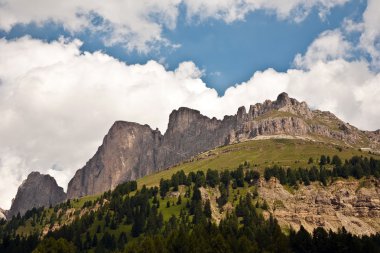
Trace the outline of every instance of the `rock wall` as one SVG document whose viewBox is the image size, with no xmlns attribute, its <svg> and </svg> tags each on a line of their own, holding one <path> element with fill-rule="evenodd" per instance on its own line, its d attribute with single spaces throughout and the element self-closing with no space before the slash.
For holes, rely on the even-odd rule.
<svg viewBox="0 0 380 253">
<path fill-rule="evenodd" d="M 73 178 L 69 183 L 68 188 L 68 198 L 72 198 L 100 193 L 114 188 L 119 184 L 126 181 L 136 179 L 153 172 L 157 170 L 157 149 L 161 142 L 162 136 L 160 132 L 153 130 L 147 125 L 141 125 L 134 123 L 118 121 L 114 123 L 109 132 L 105 137 L 102 144 L 99 148 L 96 153 L 87 163 L 82 169 L 78 170 Z"/>
<path fill-rule="evenodd" d="M 28 176 L 18 189 L 16 196 L 7 215 L 9 218 L 20 213 L 22 216 L 26 211 L 36 207 L 48 206 L 57 204 L 66 200 L 66 195 L 61 187 L 58 186 L 54 178 L 48 175 L 44 175 L 37 172 L 31 172 Z"/>
<path fill-rule="evenodd" d="M 368 179 L 363 182 L 356 180 L 352 181 L 342 180 L 337 181 L 326 187 L 317 183 L 307 186 L 301 185 L 299 189 L 292 194 L 282 186 L 276 178 L 272 178 L 267 182 L 262 178 L 258 184 L 258 190 L 259 196 L 267 201 L 270 211 L 278 220 L 280 225 L 284 227 L 291 227 L 297 231 L 301 225 L 311 233 L 315 227 L 322 227 L 326 229 L 336 231 L 340 228 L 345 227 L 347 231 L 359 235 L 365 235 L 374 234 L 380 230 L 380 180 Z"/>
</svg>

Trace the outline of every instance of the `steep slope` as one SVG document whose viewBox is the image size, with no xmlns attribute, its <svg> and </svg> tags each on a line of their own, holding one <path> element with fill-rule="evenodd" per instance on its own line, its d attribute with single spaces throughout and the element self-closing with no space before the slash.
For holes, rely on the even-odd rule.
<svg viewBox="0 0 380 253">
<path fill-rule="evenodd" d="M 156 170 L 157 148 L 161 142 L 162 136 L 160 132 L 152 130 L 148 125 L 141 125 L 134 123 L 118 121 L 112 126 L 95 155 L 87 163 L 82 169 L 77 171 L 75 175 L 68 185 L 68 198 L 71 198 L 100 193 L 113 188 L 119 184 L 128 180 L 139 178 Z"/>
<path fill-rule="evenodd" d="M 341 159 L 345 160 L 355 156 L 373 157 L 380 160 L 380 155 L 374 154 L 356 149 L 327 143 L 292 137 L 293 136 L 279 135 L 277 136 L 261 136 L 258 138 L 215 148 L 202 153 L 182 162 L 168 169 L 153 173 L 137 180 L 139 186 L 145 185 L 148 186 L 157 186 L 161 178 L 170 179 L 173 174 L 181 170 L 187 173 L 194 172 L 201 170 L 205 172 L 210 168 L 222 171 L 228 168 L 229 169 L 237 168 L 241 163 L 248 162 L 256 169 L 262 173 L 265 168 L 274 164 L 285 167 L 293 167 L 295 166 L 304 168 L 314 166 L 319 167 L 319 159 L 322 154 L 332 157 L 337 154 Z M 313 162 L 309 163 L 309 158 L 313 158 Z"/>
<path fill-rule="evenodd" d="M 205 116 L 201 115 L 199 111 L 186 108 L 180 108 L 171 113 L 168 128 L 164 136 L 157 130 L 152 130 L 148 125 L 119 121 L 114 124 L 104 139 L 102 146 L 100 146 L 97 152 L 82 169 L 78 170 L 68 186 L 68 198 L 72 198 L 101 193 L 107 190 L 112 189 L 122 182 L 139 178 L 163 168 L 169 167 L 194 155 L 217 146 L 225 144 L 226 137 L 229 131 L 233 117 L 226 117 L 224 121 L 209 118 Z"/>
<path fill-rule="evenodd" d="M 6 211 L 0 208 L 0 221 L 2 219 L 6 219 Z"/>
<path fill-rule="evenodd" d="M 7 216 L 10 217 L 19 213 L 22 215 L 28 210 L 32 209 L 33 207 L 37 207 L 53 205 L 62 202 L 66 199 L 66 195 L 61 187 L 58 186 L 54 178 L 49 175 L 44 175 L 37 172 L 31 172 L 28 176 L 18 189 L 16 196 L 14 200 Z"/>
<path fill-rule="evenodd" d="M 370 148 L 375 149 L 379 147 L 379 142 L 371 141 L 380 139 L 379 132 L 364 132 L 340 120 L 329 112 L 311 111 L 305 102 L 299 102 L 295 99 L 291 98 L 285 93 L 281 93 L 275 102 L 270 100 L 250 106 L 248 113 L 244 107 L 239 108 L 237 114 L 233 116 L 226 116 L 221 120 L 204 116 L 198 111 L 186 108 L 180 108 L 172 112 L 169 118 L 168 128 L 163 136 L 158 130 L 153 130 L 148 126 L 134 123 L 119 121 L 113 125 L 95 155 L 82 169 L 78 170 L 68 186 L 68 197 L 73 198 L 100 193 L 113 188 L 119 183 L 139 178 L 150 173 L 170 167 L 195 155 L 219 146 L 248 140 L 260 136 L 286 135 L 303 137 L 309 139 L 334 143 L 345 146 Z"/>
<path fill-rule="evenodd" d="M 259 196 L 267 201 L 270 211 L 278 220 L 281 226 L 299 230 L 301 225 L 310 232 L 317 227 L 322 227 L 327 230 L 337 231 L 339 228 L 344 227 L 351 233 L 359 235 L 365 235 L 374 234 L 380 231 L 380 183 L 379 179 L 367 179 L 360 182 L 357 180 L 339 180 L 326 187 L 324 187 L 319 184 L 312 184 L 308 186 L 300 185 L 298 190 L 291 193 L 282 186 L 277 179 L 273 178 L 267 182 L 262 178 L 258 184 L 258 190 Z"/>
<path fill-rule="evenodd" d="M 169 118 L 168 128 L 163 137 L 161 145 L 158 150 L 157 169 L 161 169 L 169 167 L 194 155 L 199 153 L 228 143 L 226 137 L 235 126 L 236 122 L 236 117 L 229 117 L 227 116 L 221 121 L 215 118 L 209 119 L 208 117 L 201 115 L 199 111 L 194 110 L 182 107 L 172 112 Z"/>
</svg>

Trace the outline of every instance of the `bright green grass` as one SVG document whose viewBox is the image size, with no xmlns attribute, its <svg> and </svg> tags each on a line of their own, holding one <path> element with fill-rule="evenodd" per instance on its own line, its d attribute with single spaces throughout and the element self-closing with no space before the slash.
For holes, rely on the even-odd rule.
<svg viewBox="0 0 380 253">
<path fill-rule="evenodd" d="M 181 196 L 182 200 L 182 203 L 179 205 L 177 205 L 177 202 L 178 198 L 172 197 L 166 197 L 162 200 L 161 198 L 158 198 L 160 202 L 160 206 L 158 210 L 158 212 L 162 212 L 162 213 L 164 220 L 164 221 L 168 221 L 172 215 L 178 216 L 180 213 L 181 209 L 185 209 L 187 201 L 189 201 L 189 198 L 185 198 L 184 196 Z M 171 207 L 167 208 L 167 204 L 168 200 L 170 202 L 170 206 Z M 173 204 L 174 202 L 174 206 Z"/>
<path fill-rule="evenodd" d="M 231 145 L 220 147 L 202 154 L 194 158 L 193 161 L 186 161 L 170 169 L 161 171 L 157 173 L 146 176 L 138 180 L 139 188 L 143 185 L 150 186 L 158 185 L 161 178 L 168 179 L 177 171 L 182 170 L 186 173 L 193 171 L 201 170 L 205 171 L 209 168 L 221 170 L 226 169 L 234 169 L 245 161 L 249 162 L 251 166 L 256 165 L 261 172 L 265 167 L 277 164 L 281 166 L 302 167 L 311 167 L 308 163 L 309 156 L 314 159 L 314 165 L 317 165 L 317 162 L 322 154 L 328 155 L 331 157 L 336 154 L 343 160 L 351 157 L 355 155 L 362 155 L 369 156 L 367 152 L 362 152 L 356 149 L 343 147 L 341 153 L 336 145 L 320 142 L 315 142 L 306 140 L 292 139 L 270 139 L 268 140 L 253 140 Z"/>
<path fill-rule="evenodd" d="M 94 195 L 90 196 L 86 196 L 82 197 L 79 199 L 78 198 L 78 202 L 75 200 L 71 200 L 71 204 L 73 208 L 77 209 L 82 208 L 85 202 L 89 201 L 93 201 L 97 200 L 97 198 L 101 195 Z"/>
</svg>

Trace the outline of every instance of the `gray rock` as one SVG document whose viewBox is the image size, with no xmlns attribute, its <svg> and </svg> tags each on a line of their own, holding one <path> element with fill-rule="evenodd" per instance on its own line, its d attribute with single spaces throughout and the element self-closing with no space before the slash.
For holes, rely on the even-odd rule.
<svg viewBox="0 0 380 253">
<path fill-rule="evenodd" d="M 68 188 L 68 198 L 72 198 L 99 193 L 115 188 L 119 184 L 128 180 L 135 179 L 141 177 L 157 170 L 157 149 L 161 143 L 162 135 L 158 130 L 153 130 L 147 125 L 140 125 L 136 123 L 117 121 L 111 128 L 96 153 L 87 163 L 82 169 L 78 170 L 73 178 L 69 183 Z"/>
<path fill-rule="evenodd" d="M 14 200 L 7 216 L 9 218 L 20 213 L 20 215 L 24 215 L 26 211 L 36 207 L 48 206 L 57 204 L 66 200 L 66 195 L 62 187 L 58 186 L 54 178 L 49 175 L 44 175 L 37 172 L 31 172 L 18 189 L 16 196 Z"/>
<path fill-rule="evenodd" d="M 105 137 L 103 143 L 95 154 L 82 169 L 78 170 L 68 186 L 68 198 L 73 198 L 101 193 L 108 190 L 125 181 L 137 179 L 151 173 L 168 168 L 197 154 L 222 145 L 243 141 L 262 135 L 285 135 L 328 138 L 345 145 L 358 146 L 369 143 L 369 138 L 376 139 L 379 133 L 365 133 L 352 126 L 341 121 L 334 115 L 328 112 L 311 111 L 305 102 L 299 102 L 295 99 L 291 98 L 285 93 L 281 93 L 275 101 L 267 100 L 263 103 L 251 104 L 248 113 L 244 107 L 240 107 L 236 115 L 226 116 L 221 120 L 204 116 L 198 111 L 183 107 L 173 111 L 170 115 L 167 130 L 163 136 L 158 130 L 153 130 L 147 125 L 143 125 L 121 121 L 116 122 Z"/>
<path fill-rule="evenodd" d="M 3 219 L 7 220 L 6 219 L 6 211 L 1 208 L 0 209 L 0 220 Z"/>
</svg>

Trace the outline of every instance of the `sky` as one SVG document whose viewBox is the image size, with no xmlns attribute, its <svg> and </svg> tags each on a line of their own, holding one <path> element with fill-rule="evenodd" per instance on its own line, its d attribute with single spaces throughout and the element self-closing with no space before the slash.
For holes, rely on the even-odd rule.
<svg viewBox="0 0 380 253">
<path fill-rule="evenodd" d="M 307 102 L 311 108 L 331 111 L 343 120 L 365 130 L 380 129 L 380 14 L 380 0 L 357 1 L 351 0 L 207 0 L 140 0 L 109 0 L 56 1 L 48 0 L 0 0 L 0 132 L 0 207 L 8 209 L 18 187 L 32 170 L 53 175 L 61 187 L 65 188 L 77 169 L 81 168 L 94 153 L 113 122 L 117 120 L 133 121 L 166 131 L 170 111 L 181 106 L 197 109 L 207 116 L 221 118 L 225 115 L 234 115 L 240 105 L 248 106 L 269 99 L 275 99 L 283 90 L 299 100 Z"/>
</svg>

